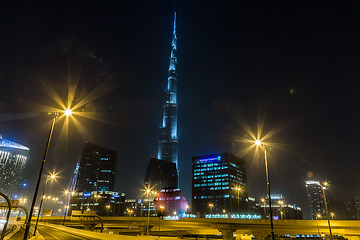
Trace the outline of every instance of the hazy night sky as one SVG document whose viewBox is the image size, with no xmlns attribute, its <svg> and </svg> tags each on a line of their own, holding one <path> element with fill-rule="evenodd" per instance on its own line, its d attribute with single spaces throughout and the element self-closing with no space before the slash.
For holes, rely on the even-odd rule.
<svg viewBox="0 0 360 240">
<path fill-rule="evenodd" d="M 255 131 L 258 121 L 265 121 L 264 132 L 274 129 L 281 130 L 268 141 L 280 143 L 269 153 L 272 193 L 282 193 L 289 202 L 294 202 L 303 207 L 305 217 L 308 210 L 304 181 L 310 171 L 315 178 L 330 180 L 335 199 L 347 198 L 360 187 L 358 150 L 360 146 L 358 138 L 360 117 L 359 109 L 360 47 L 360 16 L 350 1 L 343 5 L 337 2 L 322 4 L 290 2 L 286 6 L 260 3 L 238 4 L 222 1 L 177 1 L 178 58 L 179 146 L 180 184 L 187 198 L 191 198 L 191 156 L 229 151 L 247 160 L 249 190 L 250 196 L 264 196 L 266 188 L 265 173 L 262 157 L 253 159 L 252 154 L 242 156 L 242 151 L 247 145 L 235 140 L 246 135 L 243 129 L 244 121 Z M 5 138 L 30 147 L 30 157 L 25 176 L 30 184 L 28 192 L 32 192 L 45 146 L 51 119 L 42 106 L 58 107 L 50 97 L 53 88 L 66 103 L 69 82 L 73 85 L 78 82 L 74 101 L 78 101 L 86 95 L 91 101 L 83 108 L 99 121 L 78 117 L 81 128 L 70 122 L 68 139 L 61 120 L 56 125 L 45 171 L 59 170 L 62 179 L 50 188 L 53 193 L 66 187 L 86 141 L 115 150 L 118 154 L 117 181 L 116 190 L 135 198 L 141 187 L 149 159 L 157 154 L 158 128 L 161 122 L 163 94 L 166 87 L 174 5 L 171 1 L 106 1 L 93 4 L 87 1 L 68 4 L 60 0 L 56 3 L 37 4 L 32 2 L 2 7 L 0 18 L 0 87 L 0 133 Z"/>
</svg>

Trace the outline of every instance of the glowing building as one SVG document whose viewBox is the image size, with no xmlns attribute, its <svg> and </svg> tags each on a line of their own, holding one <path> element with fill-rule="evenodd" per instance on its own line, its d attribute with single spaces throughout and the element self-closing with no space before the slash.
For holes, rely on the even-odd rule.
<svg viewBox="0 0 360 240">
<path fill-rule="evenodd" d="M 11 197 L 19 193 L 21 187 L 21 183 L 23 172 L 28 156 L 29 152 L 29 148 L 25 146 L 19 144 L 2 138 L 0 134 L 0 177 L 1 181 L 0 188 L 0 192 L 1 192 Z"/>
<path fill-rule="evenodd" d="M 167 84 L 165 95 L 163 108 L 162 123 L 159 130 L 158 149 L 158 157 L 150 160 L 146 173 L 145 179 L 144 181 L 146 186 L 151 187 L 155 187 L 159 190 L 168 187 L 178 188 L 178 147 L 177 124 L 177 47 L 176 24 L 176 13 L 174 13 L 174 21 L 171 45 L 171 50 L 169 62 L 169 68 Z"/>
<path fill-rule="evenodd" d="M 78 171 L 76 189 L 77 192 L 107 191 L 114 191 L 115 180 L 116 164 L 116 152 L 106 148 L 95 145 L 91 143 L 86 143 L 82 154 Z"/>
<path fill-rule="evenodd" d="M 248 201 L 247 178 L 245 161 L 229 153 L 220 153 L 220 154 L 192 157 L 192 207 L 191 212 L 201 216 L 205 214 L 212 214 L 231 213 L 242 214 L 248 212 Z"/>
<path fill-rule="evenodd" d="M 165 91 L 165 96 L 163 108 L 162 124 L 160 128 L 160 133 L 158 145 L 158 159 L 175 163 L 178 170 L 178 147 L 177 124 L 177 63 L 177 48 L 176 25 L 176 12 L 174 15 L 174 22 L 172 39 L 170 59 L 169 68 L 169 75 L 167 83 L 167 87 Z"/>
<path fill-rule="evenodd" d="M 310 180 L 306 180 L 305 182 L 307 195 L 310 208 L 311 214 L 312 219 L 316 219 L 316 214 L 320 214 L 324 217 L 326 216 L 326 212 L 325 208 L 324 199 L 322 191 L 322 187 L 320 181 Z M 327 201 L 329 207 L 329 202 L 329 198 L 327 194 Z"/>
<path fill-rule="evenodd" d="M 158 215 L 165 216 L 179 216 L 185 213 L 186 213 L 187 208 L 188 206 L 187 202 L 180 189 L 174 188 L 166 188 L 158 192 L 155 198 L 154 205 L 154 207 Z"/>
</svg>

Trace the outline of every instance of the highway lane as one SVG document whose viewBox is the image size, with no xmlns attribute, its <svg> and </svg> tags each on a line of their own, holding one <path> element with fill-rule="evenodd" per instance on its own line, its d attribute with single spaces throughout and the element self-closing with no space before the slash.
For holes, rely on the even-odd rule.
<svg viewBox="0 0 360 240">
<path fill-rule="evenodd" d="M 91 238 L 83 237 L 79 235 L 76 235 L 61 231 L 57 229 L 45 226 L 38 226 L 38 230 L 43 237 L 47 240 L 71 240 L 75 239 L 86 240 L 96 239 L 95 238 Z"/>
</svg>

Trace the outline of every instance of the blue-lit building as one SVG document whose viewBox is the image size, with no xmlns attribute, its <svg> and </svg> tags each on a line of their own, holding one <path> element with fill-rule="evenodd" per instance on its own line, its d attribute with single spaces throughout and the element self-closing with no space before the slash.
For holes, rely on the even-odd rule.
<svg viewBox="0 0 360 240">
<path fill-rule="evenodd" d="M 234 213 L 239 214 L 248 213 L 248 202 L 247 178 L 245 161 L 229 153 L 221 153 L 210 155 L 192 157 L 192 205 L 190 211 L 195 214 L 202 217 L 207 214 L 221 214 L 225 213 L 230 214 Z"/>
<path fill-rule="evenodd" d="M 164 101 L 163 110 L 162 123 L 160 129 L 160 134 L 158 144 L 158 159 L 175 163 L 178 170 L 178 146 L 177 123 L 177 82 L 177 47 L 176 24 L 176 13 L 174 13 L 174 22 L 172 39 L 170 59 L 169 68 L 169 74 L 167 82 L 167 86 L 165 92 L 165 97 Z"/>
<path fill-rule="evenodd" d="M 25 146 L 19 144 L 2 138 L 0 134 L 0 177 L 1 181 L 0 188 L 0 192 L 5 194 L 12 198 L 20 193 L 23 173 L 25 166 L 27 160 L 29 155 L 29 148 Z"/>
<path fill-rule="evenodd" d="M 78 171 L 76 190 L 78 192 L 108 191 L 114 191 L 115 180 L 116 166 L 116 152 L 112 150 L 92 144 L 93 143 L 86 143 L 82 154 Z"/>
</svg>

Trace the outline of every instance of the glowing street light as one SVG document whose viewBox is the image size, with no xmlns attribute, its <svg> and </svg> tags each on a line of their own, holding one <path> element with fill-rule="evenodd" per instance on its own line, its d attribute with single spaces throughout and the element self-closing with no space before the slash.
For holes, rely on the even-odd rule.
<svg viewBox="0 0 360 240">
<path fill-rule="evenodd" d="M 264 216 L 266 219 L 266 203 L 265 198 L 261 198 L 261 202 L 263 202 L 264 206 Z"/>
<path fill-rule="evenodd" d="M 258 147 L 262 147 L 264 150 L 264 156 L 266 173 L 267 185 L 268 195 L 269 209 L 269 213 L 271 228 L 271 234 L 272 240 L 275 240 L 273 224 L 273 220 L 271 202 L 270 184 L 269 175 L 268 165 L 267 152 L 267 146 L 260 141 L 261 140 L 256 140 L 255 143 Z"/>
<path fill-rule="evenodd" d="M 318 219 L 322 217 L 321 216 L 320 214 L 316 214 L 316 221 L 317 223 L 318 235 L 320 239 L 320 234 L 318 222 Z"/>
<path fill-rule="evenodd" d="M 72 114 L 72 110 L 70 109 L 66 109 L 65 111 L 64 109 L 64 114 L 67 116 L 71 116 Z"/>
<path fill-rule="evenodd" d="M 48 181 L 54 181 L 56 178 L 56 174 L 53 173 L 49 175 L 45 181 L 43 191 L 43 197 L 41 199 L 39 209 L 37 216 L 36 224 L 35 224 L 33 236 L 37 235 L 36 234 L 36 232 L 37 228 L 40 215 L 42 206 L 44 201 L 46 197 L 46 196 L 45 195 L 46 188 Z M 49 196 L 46 198 L 50 199 L 51 199 L 51 196 Z"/>
<path fill-rule="evenodd" d="M 235 189 L 236 192 L 237 190 L 237 194 L 238 206 L 238 210 L 240 213 L 240 196 L 239 198 L 240 193 L 242 190 L 243 189 L 239 186 L 237 186 L 233 189 Z"/>
<path fill-rule="evenodd" d="M 145 190 L 145 194 L 147 195 L 148 203 L 148 212 L 147 216 L 148 214 L 147 218 L 148 216 L 147 221 L 147 236 L 149 236 L 149 230 L 150 214 L 150 206 L 151 194 L 155 196 L 157 193 L 156 191 L 152 191 L 150 187 L 147 187 Z"/>
<path fill-rule="evenodd" d="M 284 203 L 281 199 L 279 202 L 278 202 L 280 206 L 280 212 L 282 221 L 284 219 L 283 216 L 283 207 L 282 207 Z"/>
<path fill-rule="evenodd" d="M 212 209 L 214 205 L 211 203 L 210 202 L 208 206 L 210 207 L 210 218 L 212 218 Z"/>
<path fill-rule="evenodd" d="M 333 240 L 332 231 L 331 232 L 330 218 L 328 209 L 327 204 L 325 189 L 326 191 L 328 184 L 328 182 L 322 182 L 321 185 L 321 187 L 323 195 L 324 202 L 325 206 L 326 214 L 328 222 L 329 231 L 330 235 L 330 239 Z"/>
<path fill-rule="evenodd" d="M 53 117 L 51 125 L 47 142 L 45 149 L 43 158 L 39 173 L 39 174 L 32 202 L 30 209 L 29 217 L 25 225 L 27 226 L 25 228 L 23 240 L 27 240 L 27 239 L 31 224 L 31 220 L 33 213 L 40 184 L 42 175 L 44 169 L 47 156 L 49 147 L 50 145 L 51 139 L 53 132 L 56 120 L 59 115 L 59 112 L 55 112 L 54 114 L 53 112 Z M 66 108 L 64 112 L 66 116 L 70 116 L 72 112 L 73 111 L 68 111 L 71 110 Z M 36 231 L 34 231 L 35 235 Z"/>
</svg>

